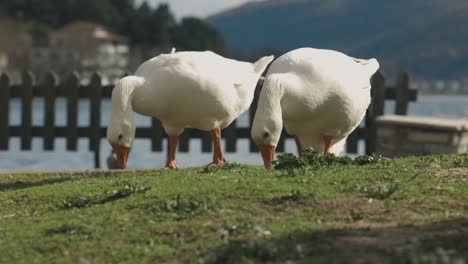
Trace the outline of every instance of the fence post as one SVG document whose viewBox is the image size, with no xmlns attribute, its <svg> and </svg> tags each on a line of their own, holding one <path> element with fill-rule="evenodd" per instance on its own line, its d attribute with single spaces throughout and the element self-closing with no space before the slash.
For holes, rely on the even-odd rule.
<svg viewBox="0 0 468 264">
<path fill-rule="evenodd" d="M 78 128 L 77 123 L 78 115 L 79 93 L 80 86 L 78 73 L 73 72 L 68 78 L 64 84 L 66 89 L 67 99 L 67 150 L 75 151 L 77 150 Z"/>
<path fill-rule="evenodd" d="M 45 114 L 44 118 L 43 137 L 43 145 L 45 150 L 54 150 L 55 132 L 55 104 L 57 84 L 57 77 L 53 72 L 49 72 L 46 76 L 41 86 L 44 92 L 44 110 Z"/>
<path fill-rule="evenodd" d="M 0 77 L 0 150 L 8 150 L 9 146 L 9 108 L 10 94 L 9 77 L 4 72 Z"/>
<path fill-rule="evenodd" d="M 90 148 L 94 153 L 94 160 L 95 168 L 100 168 L 100 143 L 101 135 L 100 137 L 101 115 L 101 107 L 102 91 L 101 78 L 98 73 L 94 73 L 91 78 L 91 81 L 89 85 L 90 93 L 90 131 L 89 138 Z"/>
<path fill-rule="evenodd" d="M 406 115 L 408 107 L 410 93 L 409 95 L 409 74 L 406 72 L 404 72 L 399 75 L 396 88 L 396 96 L 395 101 L 396 99 L 396 105 L 395 114 L 398 115 Z"/>
<path fill-rule="evenodd" d="M 22 90 L 22 115 L 21 132 L 20 130 L 21 138 L 21 150 L 31 150 L 32 134 L 32 107 L 33 91 L 33 87 L 34 77 L 30 71 L 24 71 L 22 77 L 23 81 Z"/>
<path fill-rule="evenodd" d="M 371 103 L 367 111 L 365 118 L 366 129 L 365 146 L 365 151 L 367 155 L 375 154 L 376 149 L 377 133 L 376 120 L 377 116 L 383 115 L 384 111 L 385 93 L 385 78 L 381 71 L 378 71 L 372 76 L 371 81 Z"/>
</svg>

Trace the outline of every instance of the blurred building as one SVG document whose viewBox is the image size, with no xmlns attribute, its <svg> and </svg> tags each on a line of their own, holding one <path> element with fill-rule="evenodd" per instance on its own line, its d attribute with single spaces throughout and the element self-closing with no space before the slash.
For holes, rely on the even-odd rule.
<svg viewBox="0 0 468 264">
<path fill-rule="evenodd" d="M 8 55 L 5 51 L 1 51 L 0 49 L 0 72 L 6 71 L 8 64 Z"/>
<path fill-rule="evenodd" d="M 20 76 L 21 70 L 25 68 L 25 66 L 29 64 L 29 53 L 33 46 L 33 41 L 28 26 L 24 23 L 8 17 L 0 17 L 0 72 L 4 72 L 8 71 L 12 78 L 16 79 Z"/>
<path fill-rule="evenodd" d="M 103 26 L 95 23 L 84 21 L 78 21 L 67 25 L 54 31 L 49 34 L 49 42 L 47 46 L 43 47 L 34 47 L 30 54 L 30 65 L 33 71 L 40 75 L 50 70 L 54 71 L 60 76 L 65 76 L 76 70 L 85 78 L 90 76 L 94 72 L 98 72 L 102 74 L 104 78 L 111 82 L 115 79 L 123 76 L 128 69 L 129 53 L 128 39 L 124 36 L 113 33 L 109 31 Z"/>
<path fill-rule="evenodd" d="M 35 42 L 30 32 L 30 27 L 24 22 L 9 18 L 0 18 L 0 72 L 8 72 L 14 82 L 19 82 L 22 70 L 31 70 L 39 80 L 49 71 L 54 71 L 59 77 L 67 77 L 72 71 L 77 71 L 85 81 L 95 72 L 101 73 L 104 81 L 111 82 L 121 77 L 128 71 L 129 63 L 129 50 L 128 39 L 124 36 L 112 33 L 103 26 L 95 23 L 84 21 L 77 21 L 49 33 L 46 37 L 45 41 Z"/>
</svg>

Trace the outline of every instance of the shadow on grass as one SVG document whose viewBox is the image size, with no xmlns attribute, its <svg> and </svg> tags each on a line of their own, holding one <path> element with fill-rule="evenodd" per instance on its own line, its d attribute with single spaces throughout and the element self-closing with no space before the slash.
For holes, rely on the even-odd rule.
<svg viewBox="0 0 468 264">
<path fill-rule="evenodd" d="M 133 185 L 125 185 L 120 188 L 107 193 L 99 194 L 93 196 L 89 195 L 79 195 L 69 196 L 64 199 L 57 204 L 55 208 L 61 209 L 65 209 L 82 208 L 100 204 L 101 205 L 121 199 L 125 198 L 137 193 L 144 193 L 151 188 L 146 186 L 141 187 Z"/>
<path fill-rule="evenodd" d="M 468 259 L 468 218 L 431 223 L 422 225 L 411 225 L 391 227 L 329 229 L 328 230 L 292 233 L 284 237 L 268 239 L 232 240 L 228 242 L 223 246 L 206 255 L 207 263 L 242 263 L 246 262 L 263 263 L 290 261 L 304 263 L 466 263 Z"/>
<path fill-rule="evenodd" d="M 143 193 L 150 189 L 150 187 L 138 187 L 130 185 L 128 185 L 124 187 L 114 191 L 106 197 L 94 203 L 97 204 L 104 204 L 124 198 L 137 193 Z"/>
<path fill-rule="evenodd" d="M 27 182 L 19 180 L 9 183 L 0 183 L 0 191 L 17 190 L 29 188 L 33 187 L 37 187 L 46 185 L 60 183 L 68 181 L 74 179 L 71 177 L 60 177 L 62 178 L 47 179 L 31 182 Z"/>
<path fill-rule="evenodd" d="M 64 224 L 59 226 L 45 231 L 45 234 L 50 236 L 53 235 L 89 235 L 92 233 L 89 231 L 84 227 L 78 225 L 68 224 Z"/>
</svg>

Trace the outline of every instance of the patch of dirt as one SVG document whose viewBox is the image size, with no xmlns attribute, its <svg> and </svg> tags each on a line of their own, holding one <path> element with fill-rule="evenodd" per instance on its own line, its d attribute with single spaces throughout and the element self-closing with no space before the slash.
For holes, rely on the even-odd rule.
<svg viewBox="0 0 468 264">
<path fill-rule="evenodd" d="M 326 231 L 315 238 L 317 244 L 321 244 L 327 241 L 335 251 L 334 254 L 340 254 L 353 256 L 353 263 L 380 263 L 384 262 L 383 260 L 391 256 L 395 257 L 400 256 L 417 255 L 421 256 L 425 255 L 432 255 L 432 257 L 437 257 L 437 249 L 453 250 L 453 255 L 460 256 L 466 255 L 467 246 L 457 242 L 468 234 L 468 221 L 464 219 L 455 220 L 425 224 L 405 225 L 394 225 L 366 228 L 358 227 L 355 225 L 349 226 L 336 230 Z M 300 239 L 308 242 L 308 237 L 306 236 Z"/>
<path fill-rule="evenodd" d="M 269 200 L 263 202 L 262 209 L 268 212 L 266 215 L 272 215 L 289 214 L 307 209 L 313 208 L 323 212 L 324 220 L 317 220 L 317 223 L 338 227 L 360 228 L 365 227 L 388 227 L 402 222 L 404 223 L 424 220 L 439 216 L 449 209 L 454 209 L 458 210 L 464 207 L 464 202 L 456 200 L 426 201 L 422 200 L 409 200 L 400 206 L 386 206 L 384 200 L 373 199 L 361 196 L 338 199 L 317 200 L 311 199 L 289 200 L 279 204 L 274 204 Z M 260 218 L 265 218 L 265 213 Z"/>
<path fill-rule="evenodd" d="M 468 168 L 450 168 L 446 169 L 441 169 L 434 172 L 433 174 L 437 179 L 438 181 L 450 183 L 464 182 L 468 180 Z"/>
<path fill-rule="evenodd" d="M 468 167 L 445 168 L 444 168 L 437 164 L 432 163 L 421 168 L 420 166 L 417 171 L 429 173 L 435 177 L 436 177 L 439 182 L 452 183 L 460 182 L 464 182 L 468 180 Z"/>
<path fill-rule="evenodd" d="M 240 256 L 245 255 L 254 263 L 268 263 L 285 262 L 285 260 L 296 261 L 303 263 L 322 263 L 326 262 L 343 263 L 454 263 L 458 260 L 468 257 L 468 244 L 462 242 L 468 234 L 468 220 L 463 218 L 444 221 L 406 225 L 388 224 L 370 227 L 353 224 L 338 227 L 327 226 L 320 230 L 314 229 L 296 231 L 280 237 L 265 238 L 237 237 L 232 241 L 236 244 L 241 245 L 227 255 L 225 250 L 232 246 L 232 242 L 215 249 L 208 249 L 202 254 L 206 256 L 216 256 L 220 254 L 230 260 L 237 260 Z M 255 247 L 249 246 L 253 240 L 260 241 Z M 272 255 L 263 255 L 262 252 L 268 252 Z"/>
<path fill-rule="evenodd" d="M 297 200 L 286 198 L 280 203 L 272 203 L 271 199 L 263 201 L 259 214 L 251 215 L 253 223 L 260 223 L 271 217 L 283 217 L 289 214 L 300 212 L 307 208 L 316 208 L 324 214 L 325 218 L 333 219 L 320 224 L 320 229 L 316 227 L 291 233 L 283 237 L 259 237 L 250 232 L 246 233 L 242 232 L 230 235 L 230 240 L 248 244 L 254 240 L 268 241 L 274 244 L 273 248 L 279 252 L 280 259 L 298 260 L 305 263 L 327 259 L 335 259 L 337 263 L 383 263 L 407 260 L 412 256 L 438 258 L 438 250 L 446 250 L 451 258 L 467 257 L 468 244 L 460 243 L 468 234 L 468 219 L 462 218 L 438 222 L 427 222 L 432 216 L 431 208 L 433 202 L 417 200 L 408 200 L 405 206 L 388 208 L 382 200 L 369 199 L 365 197 L 355 197 L 343 199 L 334 199 L 320 200 L 303 198 Z M 218 248 L 207 248 L 205 252 L 185 252 L 177 255 L 176 260 L 186 260 L 204 256 L 215 255 L 230 245 L 227 244 Z M 463 205 L 458 201 L 442 201 L 437 205 L 447 208 L 455 208 Z M 222 217 L 214 220 L 214 227 L 222 226 Z M 433 215 L 440 215 L 440 211 L 435 211 Z M 421 212 L 412 208 L 422 208 Z M 299 247 L 301 252 L 296 252 Z M 403 215 L 405 220 L 401 221 Z"/>
<path fill-rule="evenodd" d="M 316 205 L 332 211 L 338 215 L 346 215 L 353 211 L 358 211 L 364 214 L 378 214 L 385 213 L 386 209 L 383 206 L 383 201 L 369 198 L 361 197 L 353 197 L 355 198 L 339 199 L 320 200 L 316 202 Z"/>
</svg>

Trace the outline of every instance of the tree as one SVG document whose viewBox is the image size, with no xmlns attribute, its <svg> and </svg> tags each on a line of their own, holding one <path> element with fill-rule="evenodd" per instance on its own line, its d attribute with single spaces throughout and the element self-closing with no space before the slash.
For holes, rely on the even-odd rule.
<svg viewBox="0 0 468 264">
<path fill-rule="evenodd" d="M 45 39 L 50 30 L 60 27 L 77 20 L 86 20 L 102 24 L 111 30 L 129 37 L 133 45 L 155 48 L 162 50 L 168 50 L 172 45 L 181 50 L 210 50 L 222 52 L 224 47 L 223 39 L 217 31 L 202 20 L 195 18 L 184 18 L 181 23 L 177 24 L 168 4 L 161 4 L 157 8 L 153 8 L 144 1 L 140 6 L 136 6 L 133 0 L 5 0 L 1 0 L 0 7 L 1 11 L 7 15 L 28 22 L 31 26 L 31 31 L 36 38 Z"/>
<path fill-rule="evenodd" d="M 161 48 L 167 48 L 170 44 L 170 30 L 175 26 L 175 20 L 170 10 L 168 5 L 160 5 L 156 10 L 152 9 L 145 1 L 141 6 L 136 9 L 130 16 L 128 20 L 128 28 L 124 29 L 123 33 L 129 36 L 132 42 L 146 46 L 158 46 Z"/>
<path fill-rule="evenodd" d="M 172 41 L 174 46 L 178 49 L 185 50 L 196 50 L 200 51 L 205 50 L 211 50 L 217 52 L 223 52 L 224 48 L 224 42 L 222 36 L 216 30 L 206 23 L 198 18 L 191 17 L 189 18 L 185 18 L 182 20 L 180 25 L 178 25 L 174 28 L 172 33 L 173 37 Z"/>
<path fill-rule="evenodd" d="M 156 43 L 160 43 L 161 48 L 165 48 L 169 47 L 171 40 L 170 32 L 172 28 L 176 25 L 175 20 L 173 15 L 170 11 L 168 4 L 162 4 L 155 10 L 154 14 L 155 24 L 154 23 L 156 34 L 155 39 Z"/>
<path fill-rule="evenodd" d="M 151 43 L 151 34 L 149 34 L 147 26 L 152 23 L 151 19 L 152 11 L 149 5 L 145 1 L 143 4 L 131 13 L 127 20 L 127 26 L 123 28 L 122 33 L 127 34 L 134 43 Z"/>
</svg>

